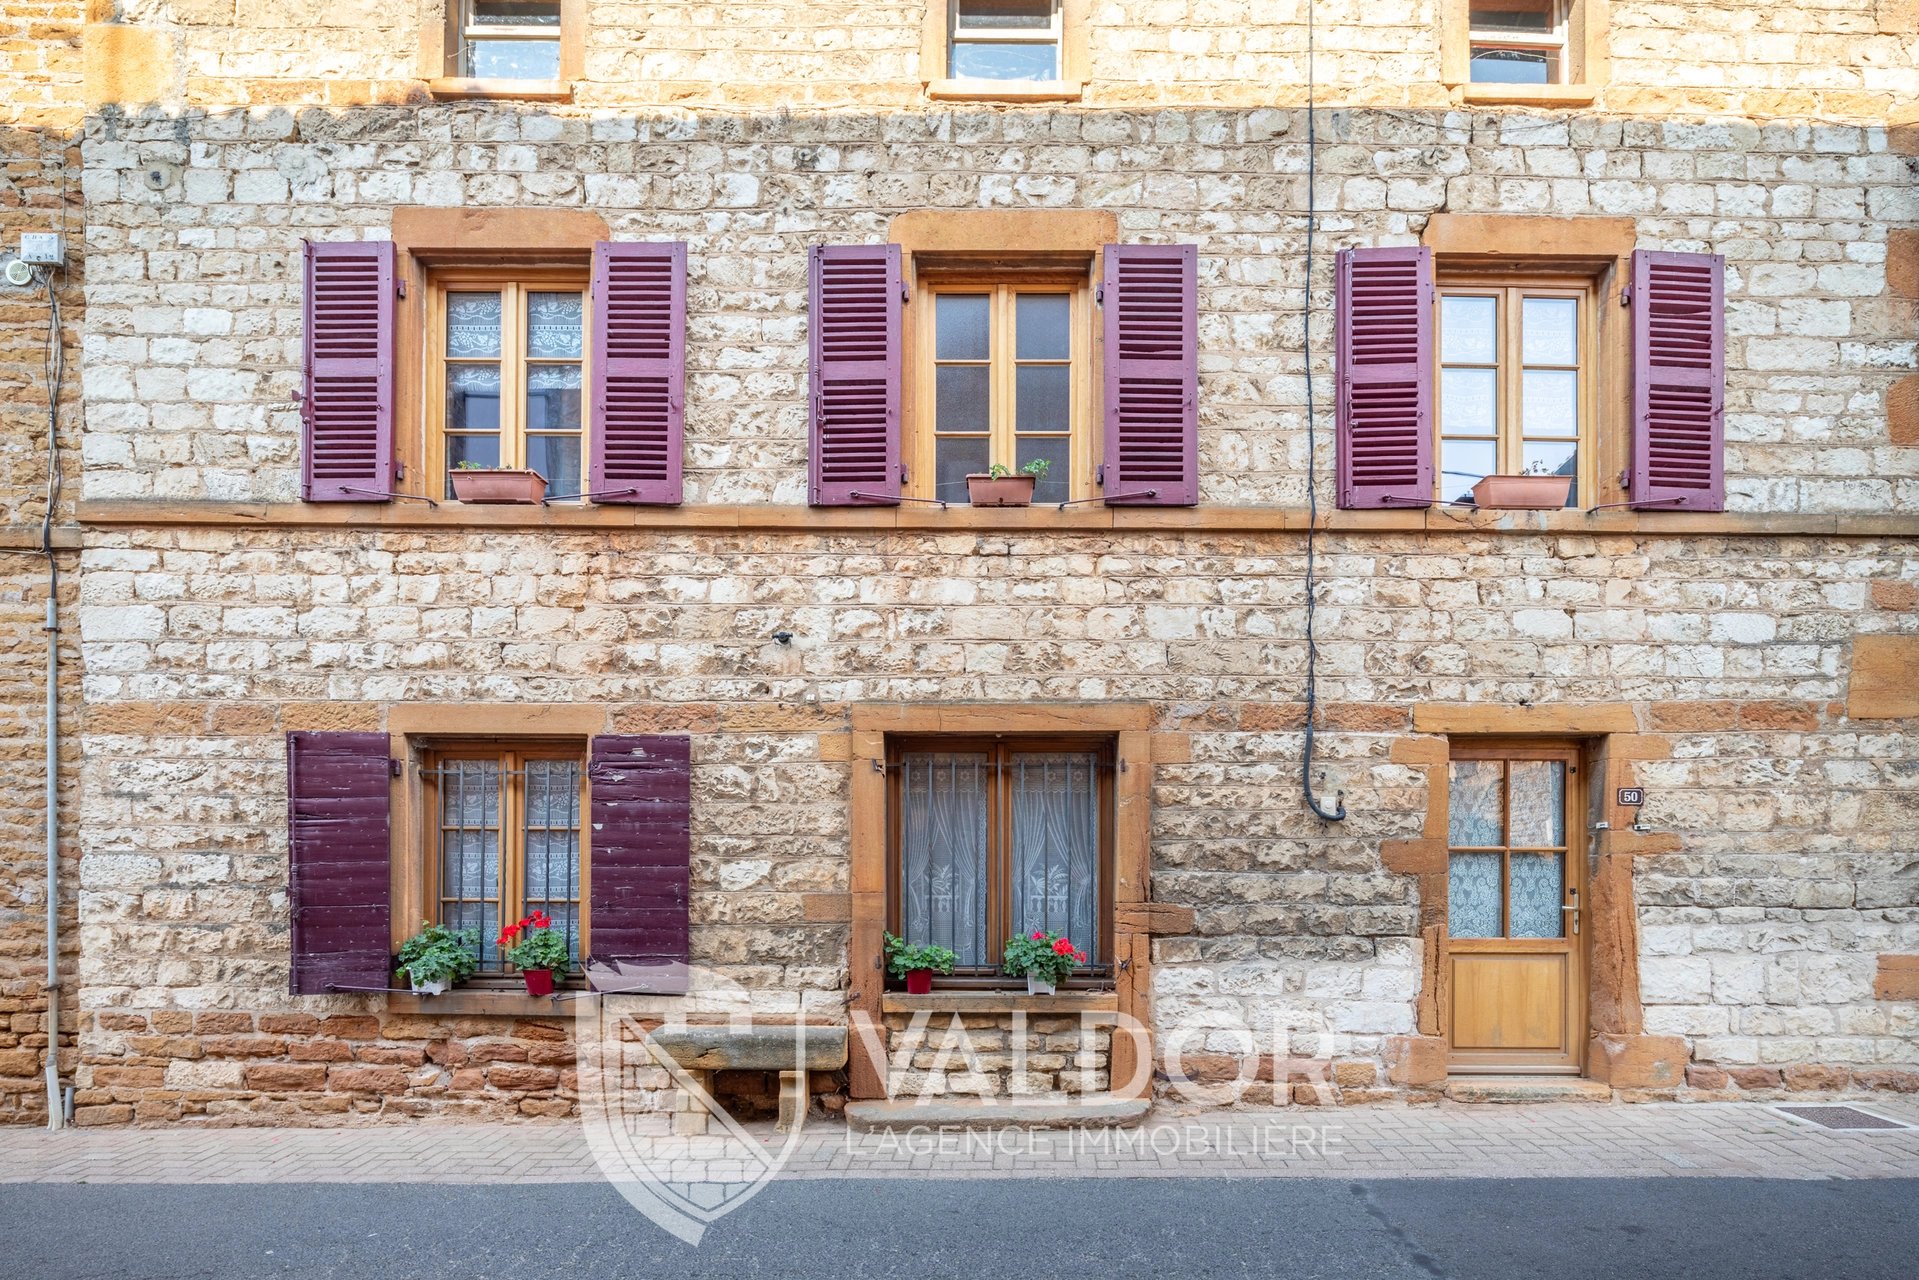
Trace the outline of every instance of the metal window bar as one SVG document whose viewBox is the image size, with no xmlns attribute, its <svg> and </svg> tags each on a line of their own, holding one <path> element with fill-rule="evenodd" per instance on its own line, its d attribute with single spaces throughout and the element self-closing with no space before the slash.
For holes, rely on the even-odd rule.
<svg viewBox="0 0 1919 1280">
<path fill-rule="evenodd" d="M 477 957 L 481 972 L 504 973 L 504 964 L 496 944 L 504 890 L 501 875 L 501 790 L 506 772 L 493 761 L 463 760 L 426 772 L 440 781 L 440 919 L 453 928 L 475 928 L 479 934 Z M 468 861 L 477 841 L 479 884 L 468 885 Z M 490 866 L 494 877 L 493 894 L 488 897 L 486 878 Z M 488 788 L 491 792 L 492 823 L 488 823 Z M 478 823 L 469 821 L 477 800 Z"/>
<path fill-rule="evenodd" d="M 523 823 L 526 854 L 523 873 L 525 910 L 544 909 L 559 924 L 562 920 L 571 960 L 577 966 L 580 959 L 579 845 L 580 841 L 579 764 L 570 760 L 533 760 L 523 772 L 529 780 Z M 556 835 L 562 844 L 563 881 L 559 895 L 554 892 L 554 847 Z M 542 896 L 535 896 L 533 851 L 537 840 L 541 856 L 539 885 Z M 536 811 L 531 782 L 536 777 L 543 779 Z M 564 804 L 556 806 L 555 786 L 564 787 Z"/>
</svg>

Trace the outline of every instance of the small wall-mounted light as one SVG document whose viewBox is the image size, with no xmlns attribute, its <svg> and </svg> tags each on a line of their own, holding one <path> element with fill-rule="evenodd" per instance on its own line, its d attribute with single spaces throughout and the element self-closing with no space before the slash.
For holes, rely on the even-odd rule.
<svg viewBox="0 0 1919 1280">
<path fill-rule="evenodd" d="M 772 638 L 780 645 L 789 645 L 793 638 L 793 633 L 786 630 L 778 630 L 773 633 Z"/>
</svg>

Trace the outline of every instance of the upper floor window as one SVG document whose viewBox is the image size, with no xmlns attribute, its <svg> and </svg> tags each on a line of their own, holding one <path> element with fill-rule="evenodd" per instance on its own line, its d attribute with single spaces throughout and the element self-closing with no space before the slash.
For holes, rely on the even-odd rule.
<svg viewBox="0 0 1919 1280">
<path fill-rule="evenodd" d="M 1085 495 L 1091 451 L 1082 378 L 1090 336 L 1084 282 L 1038 278 L 989 283 L 941 279 L 929 286 L 931 306 L 923 311 L 918 431 L 908 458 L 908 476 L 930 478 L 930 486 L 916 479 L 908 486 L 920 496 L 958 503 L 967 501 L 967 476 L 1001 468 L 1013 472 L 1040 470 L 1032 501 L 1056 503 Z"/>
<path fill-rule="evenodd" d="M 562 6 L 560 0 L 452 0 L 459 8 L 458 75 L 480 79 L 557 80 L 561 77 Z"/>
<path fill-rule="evenodd" d="M 1490 474 L 1571 478 L 1568 506 L 1581 505 L 1583 455 L 1590 453 L 1592 284 L 1543 280 L 1535 285 L 1481 284 L 1467 277 L 1439 280 L 1438 496 L 1442 502 L 1471 502 L 1473 486 Z"/>
<path fill-rule="evenodd" d="M 1469 0 L 1470 81 L 1478 83 L 1531 84 L 1564 84 L 1570 79 L 1568 33 L 1573 0 Z"/>
<path fill-rule="evenodd" d="M 954 79 L 969 79 L 1048 82 L 1062 79 L 1062 17 L 1060 0 L 949 0 L 949 57 L 947 74 Z"/>
<path fill-rule="evenodd" d="M 509 279 L 494 273 L 446 272 L 433 277 L 431 338 L 429 342 L 429 424 L 429 475 L 444 474 L 445 497 L 453 497 L 451 470 L 462 467 L 536 470 L 545 480 L 548 497 L 576 497 L 584 491 L 585 360 L 587 319 L 585 282 L 577 273 L 532 271 Z"/>
</svg>

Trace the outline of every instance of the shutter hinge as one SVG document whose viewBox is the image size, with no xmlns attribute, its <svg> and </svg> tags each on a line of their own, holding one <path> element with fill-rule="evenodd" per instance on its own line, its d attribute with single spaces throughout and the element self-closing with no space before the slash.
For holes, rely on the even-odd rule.
<svg viewBox="0 0 1919 1280">
<path fill-rule="evenodd" d="M 908 484 L 909 479 L 908 468 L 903 464 L 900 468 L 900 481 L 902 485 Z"/>
<path fill-rule="evenodd" d="M 1618 483 L 1623 487 L 1630 486 L 1630 469 L 1626 468 L 1621 470 L 1618 476 Z"/>
<path fill-rule="evenodd" d="M 1620 291 L 1620 304 L 1622 308 L 1628 308 L 1631 306 L 1632 290 L 1631 284 L 1623 285 Z"/>
<path fill-rule="evenodd" d="M 404 299 L 406 296 L 406 281 L 404 276 L 396 276 L 396 289 L 398 297 Z"/>
<path fill-rule="evenodd" d="M 1096 464 L 1095 473 L 1095 482 L 1103 487 L 1105 480 L 1105 463 Z"/>
<path fill-rule="evenodd" d="M 900 300 L 904 303 L 909 301 L 909 286 L 903 277 L 900 286 Z"/>
<path fill-rule="evenodd" d="M 1096 287 L 1095 295 L 1096 305 L 1103 305 L 1104 299 L 1104 286 L 1102 284 Z"/>
<path fill-rule="evenodd" d="M 393 778 L 398 778 L 403 776 L 403 762 L 396 758 L 389 758 L 389 775 Z"/>
</svg>

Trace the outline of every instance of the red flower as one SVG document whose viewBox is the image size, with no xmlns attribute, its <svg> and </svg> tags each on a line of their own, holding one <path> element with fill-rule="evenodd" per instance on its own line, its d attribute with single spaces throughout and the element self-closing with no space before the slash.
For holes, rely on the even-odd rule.
<svg viewBox="0 0 1919 1280">
<path fill-rule="evenodd" d="M 1043 941 L 1046 936 L 1044 930 L 1035 930 L 1031 936 L 1031 940 L 1038 941 Z"/>
<path fill-rule="evenodd" d="M 1087 959 L 1087 954 L 1083 951 L 1075 951 L 1075 960 L 1079 963 L 1084 963 Z"/>
<path fill-rule="evenodd" d="M 544 911 L 535 911 L 530 918 L 534 928 L 544 929 L 549 927 L 550 923 L 549 918 Z"/>
<path fill-rule="evenodd" d="M 1074 949 L 1071 943 L 1063 937 L 1054 941 L 1052 949 L 1055 954 L 1064 956 L 1072 954 Z"/>
</svg>

